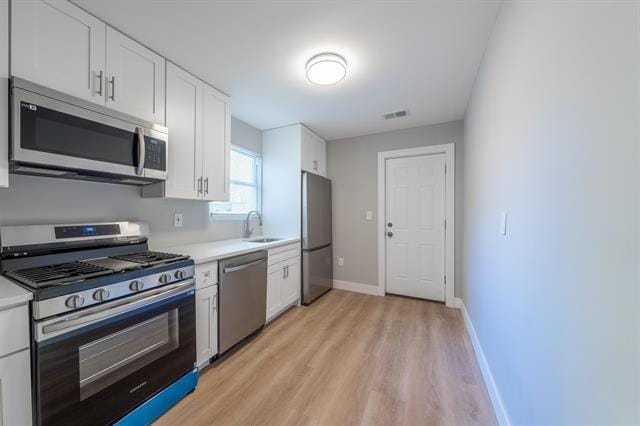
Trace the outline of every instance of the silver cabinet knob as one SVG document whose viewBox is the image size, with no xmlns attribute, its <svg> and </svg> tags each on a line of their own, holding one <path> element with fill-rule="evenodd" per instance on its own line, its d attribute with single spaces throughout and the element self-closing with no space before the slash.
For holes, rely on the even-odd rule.
<svg viewBox="0 0 640 426">
<path fill-rule="evenodd" d="M 129 287 L 131 291 L 140 291 L 144 288 L 144 284 L 142 281 L 138 280 L 135 280 L 130 283 Z"/>
<path fill-rule="evenodd" d="M 109 291 L 106 289 L 97 289 L 93 294 L 93 299 L 100 302 L 108 299 L 110 295 Z"/>
<path fill-rule="evenodd" d="M 387 236 L 390 237 L 394 236 L 393 235 L 393 232 L 387 232 Z"/>
<path fill-rule="evenodd" d="M 178 279 L 180 280 L 185 278 L 186 274 L 184 271 L 185 270 L 178 269 L 180 270 L 176 270 L 174 275 L 176 279 Z"/>
<path fill-rule="evenodd" d="M 169 274 L 165 273 L 163 273 L 159 278 L 159 282 L 162 284 L 166 284 L 170 282 L 171 281 L 171 277 Z"/>
<path fill-rule="evenodd" d="M 84 299 L 82 296 L 78 295 L 73 295 L 66 299 L 65 304 L 68 308 L 76 308 L 81 307 L 84 303 Z"/>
</svg>

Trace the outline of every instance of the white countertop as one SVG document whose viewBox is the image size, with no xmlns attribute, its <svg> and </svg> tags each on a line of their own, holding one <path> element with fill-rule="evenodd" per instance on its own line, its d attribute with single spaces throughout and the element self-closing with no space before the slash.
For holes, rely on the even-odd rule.
<svg viewBox="0 0 640 426">
<path fill-rule="evenodd" d="M 31 292 L 25 289 L 5 278 L 0 275 L 0 310 L 13 306 L 27 303 L 32 299 L 33 295 Z"/>
<path fill-rule="evenodd" d="M 299 238 L 294 237 L 292 238 L 284 238 L 277 241 L 266 243 L 258 243 L 250 242 L 244 239 L 237 239 L 209 242 L 167 247 L 159 249 L 161 251 L 192 256 L 196 264 L 200 264 L 256 251 L 270 249 L 276 247 L 299 242 Z M 253 236 L 252 238 L 261 238 L 261 236 Z"/>
</svg>

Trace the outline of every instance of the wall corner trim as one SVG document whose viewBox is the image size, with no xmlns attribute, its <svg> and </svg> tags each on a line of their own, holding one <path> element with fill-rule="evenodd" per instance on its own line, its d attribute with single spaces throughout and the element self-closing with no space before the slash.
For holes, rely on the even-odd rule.
<svg viewBox="0 0 640 426">
<path fill-rule="evenodd" d="M 467 330 L 474 349 L 475 354 L 487 389 L 491 400 L 496 417 L 500 426 L 512 426 L 511 421 L 498 388 L 494 380 L 493 375 L 475 331 L 473 324 L 462 299 L 457 298 L 456 303 L 460 302 L 460 307 Z"/>
<path fill-rule="evenodd" d="M 380 294 L 379 290 L 377 285 L 373 285 L 353 282 L 338 280 L 333 280 L 333 285 L 335 289 L 366 294 L 378 296 L 384 296 L 384 294 Z"/>
</svg>

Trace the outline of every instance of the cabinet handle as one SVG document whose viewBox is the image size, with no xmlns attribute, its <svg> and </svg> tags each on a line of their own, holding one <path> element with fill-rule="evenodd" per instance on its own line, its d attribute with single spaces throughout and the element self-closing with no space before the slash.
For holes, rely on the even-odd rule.
<svg viewBox="0 0 640 426">
<path fill-rule="evenodd" d="M 109 98 L 113 101 L 115 101 L 115 76 L 112 76 L 111 80 L 110 78 L 111 90 L 111 95 Z"/>
<path fill-rule="evenodd" d="M 283 267 L 283 279 L 286 279 L 286 267 L 287 266 Z"/>
<path fill-rule="evenodd" d="M 313 160 L 313 170 L 316 171 L 318 170 L 318 162 L 317 160 Z"/>
<path fill-rule="evenodd" d="M 214 314 L 217 312 L 217 294 L 213 296 L 212 310 Z"/>
<path fill-rule="evenodd" d="M 98 77 L 99 82 L 98 87 L 98 89 L 96 93 L 101 97 L 103 96 L 103 72 L 101 69 L 100 71 L 97 77 Z"/>
<path fill-rule="evenodd" d="M 209 190 L 209 179 L 207 176 L 204 181 L 204 190 L 205 194 L 208 194 Z"/>
<path fill-rule="evenodd" d="M 202 194 L 202 191 L 203 179 L 201 176 L 198 180 L 198 185 L 197 190 L 198 194 Z"/>
</svg>

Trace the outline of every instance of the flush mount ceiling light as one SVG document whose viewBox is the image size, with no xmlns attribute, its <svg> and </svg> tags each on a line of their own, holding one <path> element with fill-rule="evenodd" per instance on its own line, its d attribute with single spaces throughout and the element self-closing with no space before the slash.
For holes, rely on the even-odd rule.
<svg viewBox="0 0 640 426">
<path fill-rule="evenodd" d="M 344 58 L 339 55 L 332 53 L 321 53 L 311 58 L 306 65 L 306 74 L 309 81 L 318 85 L 331 85 L 337 83 L 345 77 L 347 69 L 347 64 Z"/>
</svg>

